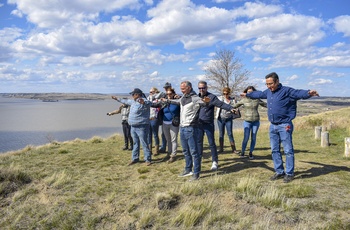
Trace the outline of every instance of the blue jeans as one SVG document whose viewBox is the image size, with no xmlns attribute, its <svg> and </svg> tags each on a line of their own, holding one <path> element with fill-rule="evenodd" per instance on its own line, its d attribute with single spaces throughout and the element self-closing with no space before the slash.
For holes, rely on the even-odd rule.
<svg viewBox="0 0 350 230">
<path fill-rule="evenodd" d="M 198 150 L 198 135 L 199 131 L 198 127 L 188 126 L 184 127 L 180 127 L 180 139 L 183 151 L 183 153 L 185 157 L 185 170 L 188 171 L 192 171 L 192 166 L 193 168 L 193 173 L 195 174 L 199 174 L 201 170 L 201 160 L 202 156 Z"/>
<path fill-rule="evenodd" d="M 244 130 L 244 137 L 242 143 L 242 154 L 244 154 L 249 138 L 249 136 L 251 136 L 250 151 L 252 153 L 254 151 L 256 142 L 257 133 L 260 125 L 260 121 L 255 121 L 251 122 L 249 121 L 245 121 L 243 122 Z"/>
<path fill-rule="evenodd" d="M 217 148 L 215 142 L 215 138 L 214 134 L 215 132 L 215 128 L 214 123 L 210 123 L 208 124 L 201 124 L 199 125 L 198 140 L 198 151 L 202 157 L 203 151 L 203 145 L 204 133 L 206 134 L 208 141 L 211 153 L 213 163 L 214 161 L 218 162 L 218 155 Z"/>
<path fill-rule="evenodd" d="M 228 137 L 231 144 L 232 143 L 234 142 L 233 132 L 232 134 L 233 123 L 233 120 L 231 119 L 221 119 L 220 116 L 217 120 L 217 122 L 219 130 L 219 138 L 223 140 L 224 139 L 225 129 L 226 127 Z"/>
<path fill-rule="evenodd" d="M 131 135 L 133 139 L 134 143 L 133 142 L 132 159 L 133 161 L 137 161 L 139 160 L 140 152 L 140 142 L 141 144 L 143 149 L 144 155 L 144 160 L 147 162 L 151 162 L 151 153 L 148 145 L 148 141 L 150 126 L 149 124 L 147 124 L 143 125 L 131 126 Z"/>
<path fill-rule="evenodd" d="M 270 124 L 269 132 L 270 138 L 270 142 L 272 153 L 272 160 L 273 158 L 275 172 L 278 174 L 283 174 L 284 172 L 288 175 L 294 176 L 294 150 L 292 140 L 292 135 L 294 127 L 292 122 L 279 124 L 278 125 Z M 286 170 L 284 170 L 280 144 L 282 143 L 284 151 L 284 153 L 286 156 Z"/>
<path fill-rule="evenodd" d="M 150 120 L 150 128 L 149 137 L 148 137 L 149 139 L 148 144 L 152 146 L 152 136 L 153 136 L 155 143 L 156 146 L 159 146 L 159 124 L 157 119 L 153 119 L 155 120 Z"/>
</svg>

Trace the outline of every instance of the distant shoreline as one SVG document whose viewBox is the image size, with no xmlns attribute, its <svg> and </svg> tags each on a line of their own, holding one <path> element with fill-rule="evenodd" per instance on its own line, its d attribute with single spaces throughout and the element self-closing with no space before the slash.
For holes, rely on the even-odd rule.
<svg viewBox="0 0 350 230">
<path fill-rule="evenodd" d="M 30 99 L 41 100 L 45 102 L 55 102 L 61 100 L 101 100 L 110 99 L 112 95 L 129 96 L 129 94 L 111 94 L 89 93 L 0 93 L 1 98 L 2 97 L 11 98 L 19 98 Z"/>
</svg>

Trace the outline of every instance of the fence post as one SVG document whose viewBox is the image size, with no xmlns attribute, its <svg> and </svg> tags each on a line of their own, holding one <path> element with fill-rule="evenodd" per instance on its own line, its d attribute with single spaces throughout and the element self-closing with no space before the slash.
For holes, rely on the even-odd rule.
<svg viewBox="0 0 350 230">
<path fill-rule="evenodd" d="M 345 140 L 345 157 L 350 157 L 350 137 L 346 137 Z"/>
<path fill-rule="evenodd" d="M 321 132 L 321 147 L 328 147 L 329 145 L 329 132 L 327 131 L 325 132 Z"/>
<path fill-rule="evenodd" d="M 321 134 L 322 128 L 321 126 L 316 126 L 315 129 L 315 139 L 320 139 L 321 138 Z"/>
</svg>

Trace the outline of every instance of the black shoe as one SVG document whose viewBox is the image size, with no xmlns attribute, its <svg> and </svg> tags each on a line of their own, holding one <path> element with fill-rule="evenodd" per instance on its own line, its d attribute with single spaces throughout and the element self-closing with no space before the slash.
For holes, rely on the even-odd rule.
<svg viewBox="0 0 350 230">
<path fill-rule="evenodd" d="M 159 149 L 159 153 L 166 153 L 165 149 L 164 148 L 160 148 L 162 149 Z"/>
<path fill-rule="evenodd" d="M 194 173 L 189 181 L 194 181 L 199 180 L 200 176 L 199 178 L 199 173 L 195 174 Z"/>
<path fill-rule="evenodd" d="M 254 157 L 252 153 L 249 153 L 249 159 L 252 160 L 254 159 Z"/>
<path fill-rule="evenodd" d="M 287 175 L 287 173 L 284 177 L 284 178 L 283 182 L 286 183 L 287 183 L 291 182 L 294 178 L 295 177 L 291 175 Z"/>
<path fill-rule="evenodd" d="M 270 179 L 272 181 L 282 178 L 285 176 L 285 173 L 279 174 L 275 173 Z"/>
</svg>

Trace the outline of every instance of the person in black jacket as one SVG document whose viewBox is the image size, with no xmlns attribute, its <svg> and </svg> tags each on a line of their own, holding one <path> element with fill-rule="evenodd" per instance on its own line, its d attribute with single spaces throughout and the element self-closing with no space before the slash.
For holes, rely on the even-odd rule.
<svg viewBox="0 0 350 230">
<path fill-rule="evenodd" d="M 218 166 L 218 155 L 217 148 L 215 143 L 215 139 L 214 110 L 216 106 L 222 109 L 230 111 L 235 113 L 235 109 L 231 105 L 227 104 L 220 100 L 219 100 L 217 96 L 207 91 L 208 85 L 207 87 L 207 82 L 203 81 L 199 81 L 198 83 L 199 97 L 203 98 L 208 96 L 210 99 L 209 106 L 201 107 L 199 111 L 199 131 L 198 146 L 198 150 L 202 156 L 203 150 L 203 145 L 204 133 L 206 134 L 211 152 L 212 160 L 212 165 L 211 170 L 217 170 Z"/>
</svg>

